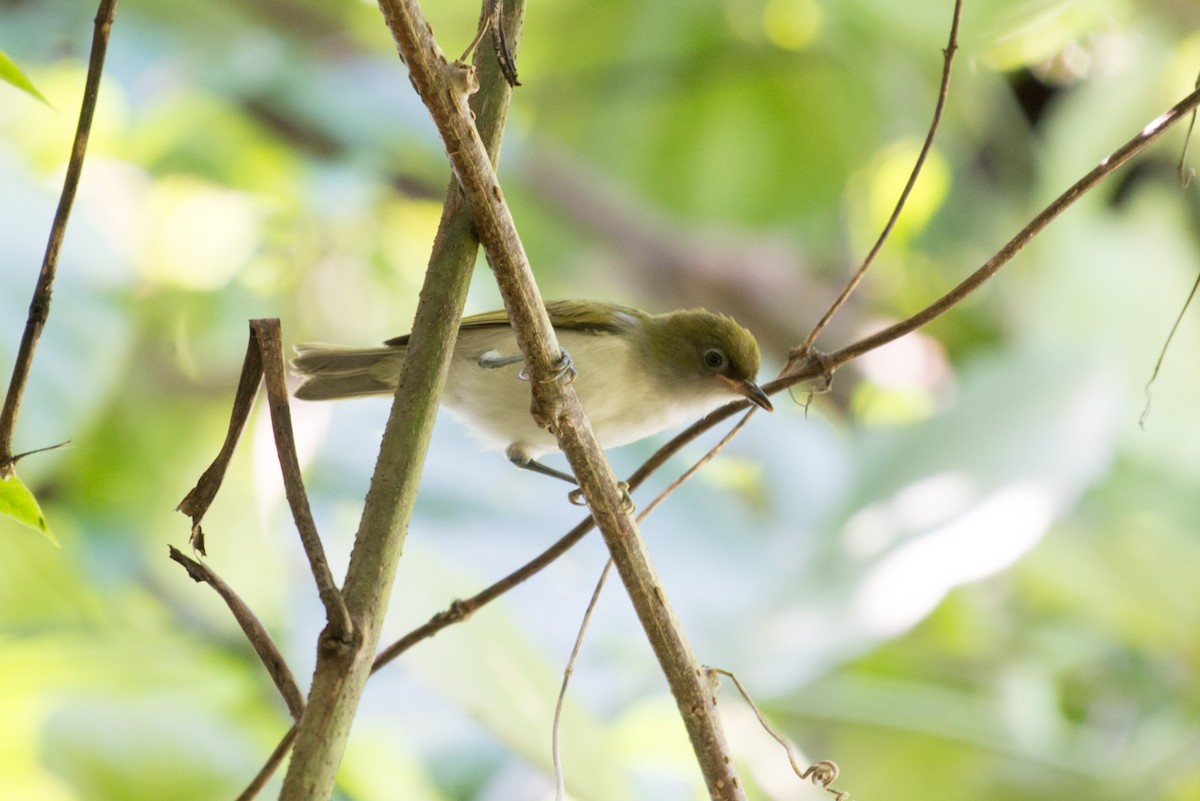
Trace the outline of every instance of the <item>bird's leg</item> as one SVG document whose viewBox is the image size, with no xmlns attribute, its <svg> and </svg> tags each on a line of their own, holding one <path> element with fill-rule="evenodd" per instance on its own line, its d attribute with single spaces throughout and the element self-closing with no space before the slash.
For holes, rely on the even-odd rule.
<svg viewBox="0 0 1200 801">
<path fill-rule="evenodd" d="M 494 350 L 489 350 L 478 357 L 476 361 L 479 367 L 490 369 L 496 369 L 523 362 L 523 358 L 521 355 L 511 356 L 502 356 Z"/>
<path fill-rule="evenodd" d="M 573 485 L 579 486 L 577 480 L 570 474 L 552 468 L 537 461 L 517 445 L 512 445 L 506 451 L 507 458 L 517 467 L 565 481 Z"/>
<path fill-rule="evenodd" d="M 512 444 L 506 451 L 507 458 L 517 467 L 565 481 L 578 487 L 568 493 L 568 499 L 574 506 L 586 506 L 587 502 L 574 476 L 547 466 L 534 459 L 520 447 Z M 637 508 L 633 500 L 627 482 L 620 481 L 617 486 L 622 495 L 622 507 L 624 511 L 631 513 Z"/>
<path fill-rule="evenodd" d="M 494 350 L 489 350 L 478 357 L 476 361 L 479 367 L 490 369 L 496 369 L 523 362 L 522 355 L 502 356 Z M 548 380 L 553 382 L 564 378 L 568 384 L 572 382 L 578 373 L 569 354 L 566 350 L 561 350 L 561 355 L 555 370 Z M 529 377 L 524 366 L 518 374 L 519 380 L 529 381 Z"/>
</svg>

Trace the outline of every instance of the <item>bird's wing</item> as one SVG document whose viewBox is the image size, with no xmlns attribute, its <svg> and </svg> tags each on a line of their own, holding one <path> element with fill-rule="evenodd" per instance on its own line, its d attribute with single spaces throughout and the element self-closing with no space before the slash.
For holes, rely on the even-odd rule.
<svg viewBox="0 0 1200 801">
<path fill-rule="evenodd" d="M 595 333 L 616 333 L 626 329 L 646 315 L 635 308 L 613 304 L 603 304 L 606 314 L 597 315 L 595 302 L 575 300 L 557 300 L 545 304 L 554 329 L 584 331 Z M 461 329 L 473 329 L 509 326 L 509 318 L 506 310 L 495 310 L 462 318 Z M 401 346 L 408 344 L 408 334 L 385 341 L 386 345 Z"/>
</svg>

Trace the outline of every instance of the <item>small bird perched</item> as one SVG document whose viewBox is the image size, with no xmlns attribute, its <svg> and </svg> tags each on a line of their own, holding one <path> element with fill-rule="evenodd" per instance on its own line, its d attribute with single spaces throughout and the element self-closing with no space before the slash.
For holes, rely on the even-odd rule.
<svg viewBox="0 0 1200 801">
<path fill-rule="evenodd" d="M 761 358 L 755 337 L 729 317 L 698 309 L 652 314 L 630 307 L 595 301 L 566 300 L 545 305 L 560 345 L 577 373 L 573 386 L 602 448 L 623 445 L 698 418 L 740 397 L 773 412 L 771 401 L 755 382 Z M 558 449 L 555 436 L 537 425 L 530 414 L 531 392 L 523 371 L 523 360 L 505 310 L 465 317 L 461 322 L 441 402 L 489 449 L 502 449 L 515 465 L 574 483 L 574 477 L 537 462 L 535 458 Z M 385 347 L 357 348 L 320 344 L 299 345 L 291 368 L 304 380 L 293 395 L 303 400 L 321 400 L 394 393 L 409 341 L 407 334 L 384 342 Z"/>
</svg>

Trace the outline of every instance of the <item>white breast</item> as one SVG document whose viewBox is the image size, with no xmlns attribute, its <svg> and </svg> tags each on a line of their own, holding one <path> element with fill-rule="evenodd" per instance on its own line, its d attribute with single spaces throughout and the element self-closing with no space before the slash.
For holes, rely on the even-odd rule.
<svg viewBox="0 0 1200 801">
<path fill-rule="evenodd" d="M 626 444 L 696 419 L 733 399 L 714 382 L 713 393 L 666 402 L 656 381 L 635 379 L 647 373 L 637 349 L 628 339 L 612 335 L 564 331 L 558 333 L 560 346 L 569 351 L 578 374 L 573 386 L 603 448 Z M 529 383 L 519 378 L 521 363 L 500 368 L 480 367 L 478 357 L 489 350 L 503 356 L 520 354 L 511 330 L 487 328 L 461 331 L 442 402 L 488 449 L 503 449 L 515 444 L 535 458 L 558 448 L 553 435 L 535 425 L 530 414 L 531 394 Z"/>
</svg>

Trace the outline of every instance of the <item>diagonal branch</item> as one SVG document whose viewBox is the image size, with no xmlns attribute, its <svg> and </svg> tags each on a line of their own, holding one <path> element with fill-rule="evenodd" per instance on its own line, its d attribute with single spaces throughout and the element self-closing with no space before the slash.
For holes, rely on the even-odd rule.
<svg viewBox="0 0 1200 801">
<path fill-rule="evenodd" d="M 451 181 L 413 324 L 408 350 L 363 511 L 344 586 L 344 597 L 355 625 L 353 641 L 346 643 L 324 634 L 318 644 L 317 663 L 305 713 L 296 729 L 293 756 L 283 783 L 282 796 L 290 801 L 322 801 L 329 798 L 346 741 L 370 670 L 414 503 L 441 390 L 444 384 L 478 248 L 470 214 L 456 181 Z M 492 41 L 481 45 L 476 56 L 485 90 L 471 100 L 475 119 L 488 143 L 487 159 L 497 158 L 511 90 L 500 73 Z M 524 9 L 523 0 L 507 0 L 504 15 L 505 41 L 515 49 L 520 37 Z M 441 86 L 459 102 L 474 75 L 465 67 L 453 70 L 453 80 Z M 282 743 L 243 797 L 249 798 L 286 752 L 288 746 Z"/>
<path fill-rule="evenodd" d="M 489 159 L 473 125 L 462 88 L 470 79 L 462 65 L 447 63 L 416 0 L 380 0 L 385 19 L 409 68 L 412 82 L 434 119 L 463 192 L 470 204 L 476 230 L 486 250 L 531 378 L 534 417 L 554 433 L 577 479 L 677 702 L 712 799 L 745 799 L 744 790 L 725 741 L 713 698 L 704 681 L 702 671 L 670 606 L 633 520 L 622 507 L 622 493 L 571 387 L 556 378 L 563 358 L 511 215 Z"/>
<path fill-rule="evenodd" d="M 194 549 L 203 555 L 206 551 L 201 521 L 212 503 L 220 487 L 238 441 L 249 417 L 250 410 L 262 379 L 263 369 L 261 350 L 257 345 L 255 333 L 251 331 L 236 392 L 226 437 L 217 455 L 176 508 L 192 520 L 191 544 Z"/>
<path fill-rule="evenodd" d="M 176 509 L 192 518 L 192 546 L 202 554 L 206 551 L 200 521 L 215 498 L 246 422 L 260 383 L 265 375 L 271 421 L 286 495 L 322 601 L 324 605 L 331 632 L 338 640 L 349 640 L 352 624 L 344 602 L 332 574 L 311 513 L 296 453 L 282 355 L 280 326 L 277 318 L 250 321 L 250 336 L 225 441 L 217 456 Z"/>
<path fill-rule="evenodd" d="M 101 0 L 97 12 L 83 98 L 77 128 L 58 206 L 56 211 L 21 341 L 19 345 L 3 407 L 0 411 L 0 479 L 9 477 L 18 458 L 38 451 L 36 450 L 13 457 L 13 437 L 15 425 L 37 344 L 48 317 L 52 291 L 61 247 L 81 175 L 99 90 L 111 27 L 115 19 L 117 0 Z"/>
<path fill-rule="evenodd" d="M 266 629 L 241 598 L 208 566 L 187 556 L 172 546 L 169 551 L 170 558 L 183 566 L 194 581 L 209 584 L 224 600 L 282 696 L 294 720 L 299 720 L 304 710 L 304 702 L 302 693 L 282 654 Z"/>
<path fill-rule="evenodd" d="M 769 396 L 816 378 L 830 378 L 837 368 L 857 357 L 919 328 L 947 311 L 994 274 L 1053 219 L 1098 183 L 1158 138 L 1162 133 L 1200 105 L 1200 92 L 1193 92 L 1147 126 L 1136 136 L 1103 161 L 1038 215 L 999 252 L 973 275 L 945 296 L 906 320 L 831 354 L 811 350 L 802 355 L 795 353 L 776 379 L 762 386 Z M 456 602 L 379 653 L 372 668 L 373 673 L 420 641 L 432 636 L 445 627 L 466 619 L 471 613 L 537 573 L 557 559 L 591 530 L 595 521 L 590 518 L 579 524 L 549 548 L 521 568 L 471 597 Z M 738 402 L 719 409 L 689 427 L 666 443 L 629 478 L 630 489 L 634 489 L 689 443 L 733 415 L 751 408 L 747 402 Z M 294 736 L 294 727 L 285 737 L 255 782 L 238 800 L 245 801 L 252 798 L 275 766 L 281 762 Z"/>
<path fill-rule="evenodd" d="M 311 511 L 296 452 L 282 352 L 280 324 L 278 318 L 252 320 L 250 326 L 261 355 L 274 438 L 287 499 L 321 599 L 325 608 L 331 638 L 349 641 L 353 627 L 345 602 L 331 572 Z"/>
<path fill-rule="evenodd" d="M 824 357 L 821 371 L 806 378 L 815 377 L 926 325 L 952 308 L 982 286 L 1056 218 L 1099 183 L 1160 137 L 1166 130 L 1186 117 L 1188 113 L 1200 105 L 1200 89 L 1194 91 L 1147 125 L 1056 198 L 1015 235 L 992 257 L 958 285 L 924 309 L 904 320 Z M 790 387 L 804 378 L 783 384 Z"/>
<path fill-rule="evenodd" d="M 953 59 L 958 47 L 958 34 L 962 11 L 962 0 L 956 0 L 951 25 L 948 43 L 944 51 L 943 68 L 938 97 L 928 132 L 906 183 L 889 218 L 867 256 L 845 287 L 804 340 L 793 352 L 803 354 L 811 348 L 817 338 L 859 285 L 896 224 L 915 185 L 930 151 L 939 126 L 948 95 Z"/>
<path fill-rule="evenodd" d="M 380 668 L 420 641 L 432 636 L 447 626 L 464 620 L 477 610 L 548 566 L 583 538 L 595 526 L 591 518 L 581 522 L 543 552 L 513 572 L 469 598 L 459 600 L 395 642 L 378 654 L 375 670 Z M 927 323 L 965 297 L 956 290 L 907 320 L 831 354 L 812 351 L 790 363 L 777 378 L 763 385 L 764 391 L 770 396 L 812 379 L 829 378 L 837 368 L 860 355 L 885 344 Z M 1039 215 L 1009 243 L 1008 249 L 1018 240 L 1028 241 L 1067 206 L 1057 206 L 1069 197 L 1068 205 L 1151 142 L 1168 127 L 1200 105 L 1200 93 L 1193 93 L 1144 129 L 1140 134 L 1101 163 L 1102 175 L 1088 174 Z M 631 492 L 686 446 L 717 425 L 738 413 L 754 407 L 750 403 L 740 401 L 716 410 L 681 432 L 661 447 L 628 478 Z M 994 264 L 997 255 L 979 270 L 989 269 L 988 278 L 1004 264 Z M 1048 218 L 1052 207 L 1059 209 Z M 1012 249 L 1005 261 L 1016 254 Z"/>
</svg>

